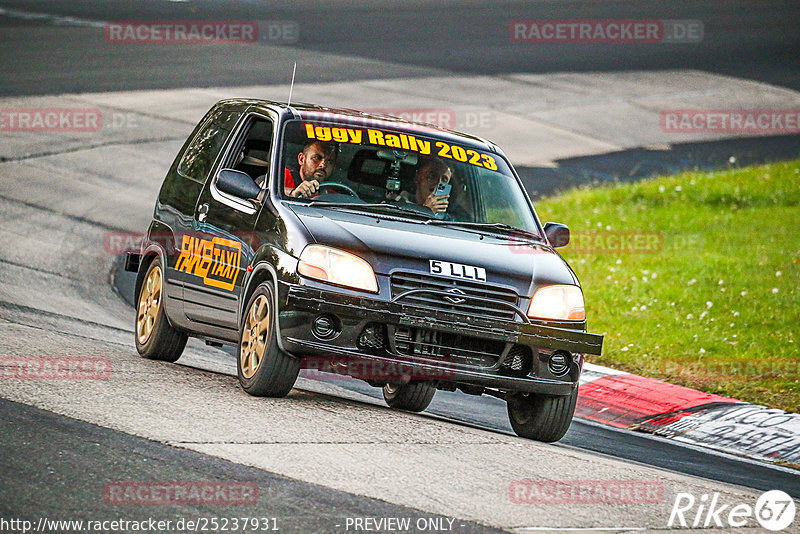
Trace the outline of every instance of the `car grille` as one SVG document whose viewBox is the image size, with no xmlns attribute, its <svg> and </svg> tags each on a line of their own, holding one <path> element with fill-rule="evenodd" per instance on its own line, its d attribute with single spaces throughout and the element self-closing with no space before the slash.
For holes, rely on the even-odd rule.
<svg viewBox="0 0 800 534">
<path fill-rule="evenodd" d="M 400 272 L 391 275 L 391 293 L 393 298 L 407 291 L 420 289 L 453 292 L 453 296 L 449 300 L 443 295 L 431 293 L 414 293 L 403 298 L 400 302 L 441 311 L 454 312 L 476 316 L 507 320 L 514 320 L 516 313 L 511 309 L 494 301 L 498 301 L 517 306 L 517 294 L 512 290 L 496 286 L 459 280 L 449 280 L 420 274 Z M 462 294 L 479 298 L 473 299 L 462 299 L 464 302 L 458 302 L 459 290 Z"/>
<path fill-rule="evenodd" d="M 450 364 L 474 367 L 489 368 L 495 366 L 506 346 L 504 342 L 484 339 L 420 328 L 406 327 L 397 327 L 394 331 L 394 347 L 400 355 L 422 358 L 439 360 Z"/>
</svg>

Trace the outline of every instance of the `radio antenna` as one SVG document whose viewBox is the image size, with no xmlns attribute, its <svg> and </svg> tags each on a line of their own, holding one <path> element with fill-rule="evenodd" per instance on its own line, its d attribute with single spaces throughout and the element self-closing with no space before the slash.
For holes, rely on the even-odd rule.
<svg viewBox="0 0 800 534">
<path fill-rule="evenodd" d="M 297 62 L 295 60 L 294 65 L 293 72 L 291 82 L 289 96 L 287 102 L 287 107 L 290 107 L 291 103 L 292 94 L 296 71 Z"/>
</svg>

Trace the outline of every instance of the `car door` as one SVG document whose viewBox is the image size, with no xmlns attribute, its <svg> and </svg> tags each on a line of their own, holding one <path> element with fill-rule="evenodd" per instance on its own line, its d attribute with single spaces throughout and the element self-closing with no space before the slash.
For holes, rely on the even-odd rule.
<svg viewBox="0 0 800 534">
<path fill-rule="evenodd" d="M 161 188 L 155 211 L 155 220 L 151 230 L 151 239 L 160 243 L 166 256 L 164 277 L 167 295 L 168 315 L 182 326 L 187 326 L 183 303 L 185 282 L 192 277 L 184 268 L 183 253 L 194 236 L 193 218 L 198 199 L 224 146 L 234 127 L 242 115 L 242 111 L 218 106 L 209 112 L 195 129 L 184 148 L 169 171 Z"/>
<path fill-rule="evenodd" d="M 221 169 L 232 169 L 247 173 L 255 181 L 259 176 L 267 174 L 273 151 L 275 117 L 262 113 L 251 112 L 244 117 L 215 167 L 213 176 L 207 181 L 197 200 L 192 221 L 194 238 L 189 248 L 194 256 L 194 276 L 187 279 L 184 289 L 184 310 L 188 319 L 199 325 L 201 330 L 210 336 L 238 342 L 238 300 L 241 294 L 247 266 L 251 264 L 257 246 L 253 232 L 260 204 L 251 200 L 239 198 L 223 192 L 217 188 L 217 180 Z"/>
</svg>

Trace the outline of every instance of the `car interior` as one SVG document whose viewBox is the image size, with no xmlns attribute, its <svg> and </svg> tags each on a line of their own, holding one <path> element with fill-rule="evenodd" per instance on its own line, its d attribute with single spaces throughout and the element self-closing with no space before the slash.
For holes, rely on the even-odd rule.
<svg viewBox="0 0 800 534">
<path fill-rule="evenodd" d="M 263 188 L 264 178 L 268 172 L 273 140 L 273 123 L 267 119 L 253 118 L 247 126 L 247 133 L 239 142 L 239 146 L 234 147 L 232 153 L 238 155 L 232 168 L 246 173 Z"/>
<path fill-rule="evenodd" d="M 340 183 L 352 189 L 359 197 L 346 193 L 340 188 L 323 188 L 318 198 L 331 202 L 378 203 L 387 201 L 387 186 L 391 193 L 407 192 L 413 199 L 416 187 L 414 177 L 419 163 L 417 155 L 361 145 L 341 143 L 336 165 L 328 182 Z M 236 154 L 228 164 L 232 169 L 247 173 L 262 189 L 269 169 L 274 131 L 272 120 L 256 117 L 251 119 L 245 131 L 230 153 Z M 458 220 L 471 221 L 480 220 L 473 215 L 482 211 L 480 204 L 478 186 L 471 170 L 456 162 L 447 162 L 455 172 L 452 180 L 451 207 L 448 212 Z M 290 127 L 286 131 L 286 139 L 282 156 L 284 167 L 297 168 L 297 154 L 302 150 L 304 138 L 299 129 Z"/>
</svg>

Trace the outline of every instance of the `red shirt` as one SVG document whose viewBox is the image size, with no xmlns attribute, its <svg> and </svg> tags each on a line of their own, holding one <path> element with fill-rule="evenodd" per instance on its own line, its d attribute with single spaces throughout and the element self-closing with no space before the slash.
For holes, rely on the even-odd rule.
<svg viewBox="0 0 800 534">
<path fill-rule="evenodd" d="M 289 168 L 285 168 L 284 177 L 284 187 L 291 192 L 300 184 L 297 182 L 302 182 L 299 176 L 299 170 L 296 170 L 297 177 Z M 311 198 L 318 196 L 320 192 L 317 192 L 310 197 Z"/>
<path fill-rule="evenodd" d="M 289 189 L 291 192 L 296 186 L 294 179 L 291 172 L 289 168 L 285 168 L 284 187 Z"/>
</svg>

